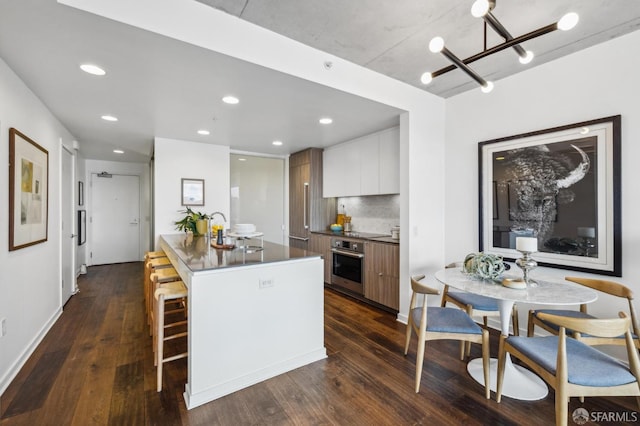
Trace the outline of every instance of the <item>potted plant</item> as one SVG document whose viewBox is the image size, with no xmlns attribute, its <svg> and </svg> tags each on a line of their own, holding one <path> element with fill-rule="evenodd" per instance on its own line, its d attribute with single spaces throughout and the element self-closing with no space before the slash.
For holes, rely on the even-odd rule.
<svg viewBox="0 0 640 426">
<path fill-rule="evenodd" d="M 207 221 L 210 217 L 205 213 L 197 212 L 193 211 L 189 206 L 185 210 L 179 211 L 185 215 L 181 220 L 175 222 L 176 229 L 187 232 L 191 232 L 195 235 L 203 235 L 207 233 Z"/>
</svg>

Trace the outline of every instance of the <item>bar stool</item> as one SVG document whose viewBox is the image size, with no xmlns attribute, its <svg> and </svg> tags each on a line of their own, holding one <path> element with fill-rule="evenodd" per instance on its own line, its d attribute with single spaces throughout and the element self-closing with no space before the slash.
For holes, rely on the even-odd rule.
<svg viewBox="0 0 640 426">
<path fill-rule="evenodd" d="M 180 281 L 180 277 L 174 267 L 169 267 L 156 270 L 150 274 L 149 296 L 149 300 L 153 299 L 156 290 L 166 283 L 177 281 Z M 154 331 L 153 319 L 154 315 L 153 303 L 147 314 L 147 320 L 150 330 L 150 335 L 153 335 Z M 165 314 L 170 314 L 178 312 L 185 311 L 183 300 L 176 299 L 175 302 L 179 305 L 177 309 L 166 310 L 166 305 L 165 308 Z"/>
<path fill-rule="evenodd" d="M 156 258 L 152 258 L 145 261 L 144 278 L 144 289 L 143 289 L 145 297 L 145 308 L 148 314 L 152 306 L 153 293 L 151 287 L 150 275 L 154 272 L 159 269 L 172 267 L 170 260 L 166 257 L 158 257 Z"/>
<path fill-rule="evenodd" d="M 157 392 L 162 391 L 162 382 L 163 364 L 168 362 L 187 357 L 188 351 L 164 358 L 164 342 L 189 335 L 187 331 L 166 335 L 164 330 L 188 324 L 186 319 L 171 323 L 165 323 L 165 302 L 169 300 L 184 299 L 188 294 L 188 290 L 182 280 L 163 284 L 154 293 L 155 312 L 154 319 L 155 330 L 154 337 L 154 363 L 157 367 Z"/>
</svg>

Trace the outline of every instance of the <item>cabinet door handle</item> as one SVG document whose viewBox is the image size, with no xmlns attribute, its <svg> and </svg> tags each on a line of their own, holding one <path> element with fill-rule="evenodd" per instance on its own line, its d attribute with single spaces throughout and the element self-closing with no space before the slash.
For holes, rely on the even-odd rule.
<svg viewBox="0 0 640 426">
<path fill-rule="evenodd" d="M 304 210 L 303 221 L 304 229 L 309 229 L 309 226 L 307 220 L 307 214 L 308 216 L 307 207 L 308 201 L 309 183 L 305 181 L 303 191 L 303 212 Z"/>
<path fill-rule="evenodd" d="M 378 273 L 379 276 L 383 276 L 383 273 L 381 272 Z"/>
</svg>

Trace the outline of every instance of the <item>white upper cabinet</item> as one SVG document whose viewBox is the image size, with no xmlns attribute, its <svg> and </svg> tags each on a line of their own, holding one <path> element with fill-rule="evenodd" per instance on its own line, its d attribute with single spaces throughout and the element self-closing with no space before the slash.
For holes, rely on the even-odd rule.
<svg viewBox="0 0 640 426">
<path fill-rule="evenodd" d="M 395 127 L 326 148 L 323 153 L 323 197 L 333 197 L 390 194 L 399 193 L 399 128 Z"/>
<path fill-rule="evenodd" d="M 400 192 L 399 165 L 399 127 L 395 127 L 379 133 L 379 153 L 380 157 L 379 166 L 379 194 L 396 194 Z"/>
</svg>

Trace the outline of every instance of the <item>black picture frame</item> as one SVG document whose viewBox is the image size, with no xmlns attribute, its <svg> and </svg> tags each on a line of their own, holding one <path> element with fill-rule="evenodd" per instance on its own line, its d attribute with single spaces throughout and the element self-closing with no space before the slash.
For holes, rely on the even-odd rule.
<svg viewBox="0 0 640 426">
<path fill-rule="evenodd" d="M 81 246 L 86 243 L 86 210 L 78 210 L 78 218 L 77 222 L 78 230 L 78 246 Z"/>
<path fill-rule="evenodd" d="M 484 252 L 500 255 L 511 262 L 521 254 L 515 250 L 515 237 L 538 237 L 538 251 L 532 255 L 539 265 L 613 276 L 622 276 L 621 207 L 621 116 L 618 115 L 481 142 L 478 143 L 479 183 L 479 249 Z M 507 214 L 498 215 L 497 209 Z"/>
</svg>

